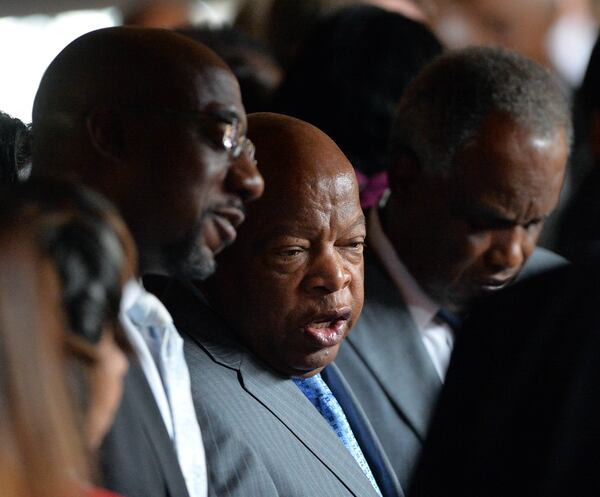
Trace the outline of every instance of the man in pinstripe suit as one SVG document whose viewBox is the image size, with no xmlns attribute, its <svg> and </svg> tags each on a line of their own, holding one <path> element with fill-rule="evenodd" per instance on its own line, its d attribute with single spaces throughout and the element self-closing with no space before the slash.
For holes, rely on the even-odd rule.
<svg viewBox="0 0 600 497">
<path fill-rule="evenodd" d="M 217 273 L 199 288 L 187 283 L 173 282 L 159 294 L 171 312 L 177 326 L 186 338 L 186 354 L 192 379 L 193 396 L 204 439 L 208 467 L 210 496 L 271 497 L 353 497 L 398 496 L 404 495 L 366 418 L 361 418 L 362 433 L 356 437 L 373 472 L 359 464 L 357 458 L 295 383 L 315 376 L 328 366 L 329 370 L 339 347 L 360 313 L 363 299 L 363 250 L 366 224 L 359 203 L 357 184 L 352 167 L 337 146 L 322 132 L 302 121 L 274 114 L 249 115 L 249 136 L 256 145 L 260 169 L 266 181 L 265 196 L 250 206 L 236 242 L 219 258 Z M 378 451 L 380 469 L 376 469 L 362 441 L 367 439 Z M 352 391 L 338 374 L 337 380 L 352 401 Z M 357 431 L 349 415 L 345 404 L 344 410 L 352 431 Z M 362 416 L 358 403 L 350 406 Z"/>
</svg>

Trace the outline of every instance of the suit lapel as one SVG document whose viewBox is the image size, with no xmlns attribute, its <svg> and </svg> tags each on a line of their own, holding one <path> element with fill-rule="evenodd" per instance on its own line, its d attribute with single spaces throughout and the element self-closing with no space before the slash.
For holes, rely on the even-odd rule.
<svg viewBox="0 0 600 497">
<path fill-rule="evenodd" d="M 188 335 L 216 361 L 222 365 L 239 371 L 241 386 L 259 402 L 276 418 L 289 429 L 292 434 L 329 469 L 350 492 L 357 497 L 376 497 L 376 493 L 356 462 L 324 419 L 291 380 L 276 373 L 258 359 L 238 341 L 222 319 L 203 303 L 197 291 L 188 285 L 172 282 L 160 297 L 175 319 L 175 323 L 179 331 Z M 198 322 L 202 322 L 202 329 L 198 328 Z"/>
<path fill-rule="evenodd" d="M 188 492 L 179 465 L 175 462 L 178 461 L 173 443 L 169 436 L 163 420 L 157 407 L 152 393 L 141 368 L 137 362 L 130 365 L 130 381 L 135 385 L 134 389 L 138 406 L 146 406 L 146 409 L 138 409 L 140 423 L 152 446 L 162 469 L 168 490 L 168 494 L 172 496 L 187 496 Z"/>
<path fill-rule="evenodd" d="M 365 306 L 359 321 L 347 338 L 348 345 L 353 347 L 372 372 L 388 396 L 421 440 L 425 438 L 431 412 L 441 388 L 442 383 L 425 348 L 415 324 L 400 293 L 372 253 L 367 253 L 365 257 Z"/>
<path fill-rule="evenodd" d="M 247 355 L 242 363 L 240 371 L 244 388 L 254 397 L 275 417 L 290 430 L 293 435 L 329 469 L 350 492 L 357 497 L 376 496 L 375 491 L 356 462 L 321 415 L 307 399 L 292 381 L 273 372 L 253 357 Z"/>
<path fill-rule="evenodd" d="M 404 493 L 400 483 L 377 435 L 354 393 L 350 385 L 346 380 L 343 374 L 334 362 L 330 364 L 327 368 L 333 370 L 351 401 L 358 414 L 362 419 L 364 429 L 368 432 L 367 435 L 375 445 L 383 463 L 387 476 L 392 483 L 394 494 L 398 497 L 404 497 Z"/>
</svg>

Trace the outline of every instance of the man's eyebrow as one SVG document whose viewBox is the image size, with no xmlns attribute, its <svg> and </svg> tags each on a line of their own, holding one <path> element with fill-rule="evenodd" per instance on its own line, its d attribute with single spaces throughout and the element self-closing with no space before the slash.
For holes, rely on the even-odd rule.
<svg viewBox="0 0 600 497">
<path fill-rule="evenodd" d="M 516 216 L 493 206 L 480 205 L 476 206 L 465 206 L 463 212 L 467 219 L 473 222 L 480 223 L 485 223 L 488 225 L 498 227 L 509 227 L 517 225 L 519 221 Z"/>
<path fill-rule="evenodd" d="M 475 216 L 491 220 L 506 221 L 516 221 L 516 218 L 514 216 L 510 216 L 505 212 L 499 209 L 495 208 L 491 206 L 480 205 L 478 206 L 467 206 L 465 210 L 466 213 Z"/>
<path fill-rule="evenodd" d="M 311 229 L 311 225 L 297 225 L 285 224 L 283 223 L 276 226 L 264 233 L 263 239 L 267 240 L 272 239 L 278 237 L 287 236 L 298 237 L 306 233 L 309 233 Z"/>
</svg>

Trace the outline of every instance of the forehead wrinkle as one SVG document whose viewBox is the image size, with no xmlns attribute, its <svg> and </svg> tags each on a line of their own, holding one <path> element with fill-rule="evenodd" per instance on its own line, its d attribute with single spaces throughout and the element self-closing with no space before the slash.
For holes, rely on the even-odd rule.
<svg viewBox="0 0 600 497">
<path fill-rule="evenodd" d="M 331 217 L 332 207 L 331 202 L 321 202 L 315 198 L 306 197 L 298 203 L 293 202 L 284 206 L 281 206 L 274 217 L 268 218 L 269 212 L 274 212 L 270 209 L 262 209 L 263 213 L 262 220 L 260 227 L 257 232 L 257 237 L 264 241 L 267 241 L 277 237 L 289 236 L 298 237 L 312 237 L 317 233 L 322 231 L 324 227 L 329 227 Z"/>
<path fill-rule="evenodd" d="M 272 232 L 276 227 L 278 232 L 283 231 L 277 226 L 290 226 L 290 220 L 294 227 L 305 231 L 315 224 L 329 226 L 337 208 L 354 189 L 356 202 L 358 207 L 358 192 L 352 167 L 343 153 L 329 137 L 313 126 L 300 120 L 278 114 L 266 113 L 256 113 L 248 115 L 248 136 L 255 143 L 258 166 L 265 180 L 265 190 L 262 197 L 250 205 L 245 226 L 251 221 L 255 232 Z"/>
<path fill-rule="evenodd" d="M 364 216 L 360 210 L 357 191 L 356 187 L 350 175 L 339 175 L 332 177 L 316 177 L 311 181 L 307 181 L 305 188 L 299 189 L 288 195 L 278 195 L 266 202 L 256 201 L 260 204 L 260 212 L 255 212 L 255 220 L 262 219 L 257 223 L 257 238 L 260 244 L 279 237 L 289 236 L 309 239 L 335 229 L 349 217 L 343 215 L 349 212 L 352 216 L 349 221 L 351 228 L 344 228 L 344 232 L 360 224 L 364 224 Z M 357 216 L 352 213 L 353 208 L 359 210 L 358 219 L 354 220 Z M 277 189 L 278 193 L 284 191 Z"/>
<path fill-rule="evenodd" d="M 554 192 L 559 189 L 557 183 L 561 181 L 564 173 L 564 163 L 559 160 L 566 150 L 564 129 L 556 128 L 548 132 L 537 132 L 509 118 L 488 121 L 475 139 L 465 146 L 464 151 L 471 154 L 469 170 L 462 168 L 457 176 L 465 182 L 469 191 L 477 191 L 474 198 L 484 207 L 503 214 L 505 218 L 525 222 L 547 215 L 554 205 Z M 490 138 L 493 123 L 497 128 L 494 138 Z M 479 155 L 476 169 L 473 157 Z M 456 195 L 462 195 L 459 187 Z"/>
</svg>

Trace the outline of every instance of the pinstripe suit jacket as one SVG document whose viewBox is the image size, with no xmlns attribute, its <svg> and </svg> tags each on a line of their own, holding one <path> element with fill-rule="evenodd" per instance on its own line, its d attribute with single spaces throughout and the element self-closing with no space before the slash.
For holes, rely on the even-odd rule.
<svg viewBox="0 0 600 497">
<path fill-rule="evenodd" d="M 207 460 L 210 497 L 378 497 L 357 464 L 327 423 L 291 380 L 278 374 L 258 359 L 238 341 L 220 318 L 204 304 L 194 290 L 172 282 L 159 296 L 168 308 L 185 340 L 185 351 L 191 377 L 193 398 L 202 432 Z"/>
<path fill-rule="evenodd" d="M 127 497 L 190 497 L 179 465 L 178 458 L 151 390 L 138 360 L 132 357 L 129 369 L 124 381 L 123 397 L 111 429 L 103 441 L 98 454 L 103 486 Z"/>
</svg>

